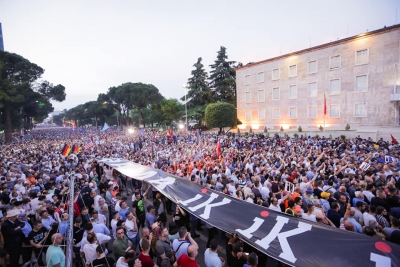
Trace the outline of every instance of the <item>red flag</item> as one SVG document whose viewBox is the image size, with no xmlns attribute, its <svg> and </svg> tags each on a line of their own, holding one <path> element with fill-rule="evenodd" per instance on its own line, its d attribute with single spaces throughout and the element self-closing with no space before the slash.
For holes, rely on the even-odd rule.
<svg viewBox="0 0 400 267">
<path fill-rule="evenodd" d="M 324 114 L 325 116 L 327 112 L 326 101 L 325 92 L 324 94 Z"/>
<path fill-rule="evenodd" d="M 221 155 L 221 145 L 220 140 L 218 140 L 217 147 L 216 151 L 217 149 L 217 156 L 220 157 Z"/>
<path fill-rule="evenodd" d="M 398 141 L 394 138 L 392 134 L 390 134 L 393 144 L 398 144 Z"/>
<path fill-rule="evenodd" d="M 90 139 L 93 143 L 94 141 L 93 140 L 93 136 L 90 136 Z"/>
</svg>

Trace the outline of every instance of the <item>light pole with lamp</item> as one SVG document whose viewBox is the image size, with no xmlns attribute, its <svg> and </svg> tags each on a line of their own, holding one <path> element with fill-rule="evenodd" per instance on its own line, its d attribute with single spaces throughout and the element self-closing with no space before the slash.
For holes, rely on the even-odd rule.
<svg viewBox="0 0 400 267">
<path fill-rule="evenodd" d="M 186 118 L 185 129 L 186 134 L 187 132 L 188 122 L 187 107 L 187 95 L 186 90 L 190 87 L 187 84 L 185 85 L 186 84 L 182 85 L 182 88 L 184 88 L 185 94 L 185 110 Z"/>
</svg>

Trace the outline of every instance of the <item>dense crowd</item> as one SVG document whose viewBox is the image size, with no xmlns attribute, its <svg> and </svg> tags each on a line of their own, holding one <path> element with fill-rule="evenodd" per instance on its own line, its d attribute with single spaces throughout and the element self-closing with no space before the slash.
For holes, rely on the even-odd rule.
<svg viewBox="0 0 400 267">
<path fill-rule="evenodd" d="M 178 205 L 165 198 L 156 188 L 124 175 L 100 162 L 100 158 L 123 158 L 185 178 L 203 186 L 245 201 L 307 220 L 400 244 L 400 194 L 400 146 L 391 142 L 359 138 L 349 139 L 301 136 L 291 138 L 265 134 L 240 136 L 230 133 L 219 135 L 194 131 L 190 133 L 167 131 L 139 130 L 133 133 L 110 129 L 104 132 L 89 128 L 78 130 L 67 128 L 38 128 L 23 136 L 15 136 L 13 145 L 2 146 L 0 154 L 0 176 L 1 233 L 4 240 L 0 256 L 3 265 L 18 266 L 31 260 L 33 254 L 40 266 L 47 264 L 65 266 L 65 255 L 62 249 L 68 234 L 68 213 L 73 212 L 74 218 L 73 232 L 75 259 L 76 264 L 83 261 L 88 266 L 197 266 L 196 260 L 200 248 L 195 240 L 198 236 L 196 230 L 203 230 L 203 223 Z M 219 231 L 206 223 L 208 234 L 207 249 L 200 252 L 207 266 L 257 266 L 257 252 L 245 253 L 246 248 L 236 235 L 227 236 L 226 259 L 218 256 L 218 242 L 214 238 Z M 65 144 L 82 148 L 68 155 L 62 154 Z M 71 186 L 75 187 L 75 195 L 73 199 L 68 198 Z M 73 203 L 74 209 L 68 211 L 69 203 Z"/>
</svg>

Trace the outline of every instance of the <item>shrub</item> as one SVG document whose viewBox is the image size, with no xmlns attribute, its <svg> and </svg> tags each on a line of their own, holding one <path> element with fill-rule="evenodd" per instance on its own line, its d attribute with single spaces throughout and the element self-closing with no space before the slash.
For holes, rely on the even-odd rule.
<svg viewBox="0 0 400 267">
<path fill-rule="evenodd" d="M 296 132 L 294 135 L 294 138 L 297 138 L 298 136 L 298 134 Z"/>
<path fill-rule="evenodd" d="M 318 140 L 320 137 L 317 133 L 315 136 Z"/>
<path fill-rule="evenodd" d="M 245 132 L 246 137 L 249 133 L 247 132 Z"/>
<path fill-rule="evenodd" d="M 322 131 L 323 131 L 324 128 L 323 128 L 321 124 L 319 128 L 321 132 Z"/>
<path fill-rule="evenodd" d="M 298 128 L 298 132 L 302 132 L 302 127 L 300 125 Z"/>
<path fill-rule="evenodd" d="M 266 127 L 264 127 L 264 133 L 268 133 L 268 128 Z"/>
<path fill-rule="evenodd" d="M 281 133 L 282 132 L 284 131 L 284 130 L 282 126 L 280 128 Z"/>
<path fill-rule="evenodd" d="M 348 123 L 345 127 L 346 132 L 347 131 L 350 130 L 350 125 Z"/>
<path fill-rule="evenodd" d="M 347 139 L 346 138 L 346 136 L 344 135 L 340 135 L 340 138 L 343 140 Z"/>
</svg>

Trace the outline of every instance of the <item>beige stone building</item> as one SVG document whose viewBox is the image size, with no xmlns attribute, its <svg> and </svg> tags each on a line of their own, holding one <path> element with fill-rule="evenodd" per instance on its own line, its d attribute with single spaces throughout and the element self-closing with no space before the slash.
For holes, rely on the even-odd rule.
<svg viewBox="0 0 400 267">
<path fill-rule="evenodd" d="M 266 126 L 270 129 L 278 129 L 282 126 L 286 129 L 297 129 L 300 125 L 304 131 L 317 128 L 325 123 L 325 129 L 343 129 L 347 123 L 353 128 L 365 126 L 375 127 L 382 126 L 399 126 L 399 114 L 400 88 L 395 89 L 399 79 L 400 47 L 400 25 L 395 25 L 344 39 L 246 65 L 236 69 L 237 97 L 238 117 L 243 123 L 239 128 L 248 130 L 250 127 L 261 130 Z M 324 114 L 324 94 L 326 99 L 326 114 Z"/>
</svg>

